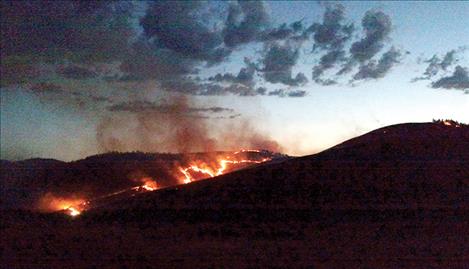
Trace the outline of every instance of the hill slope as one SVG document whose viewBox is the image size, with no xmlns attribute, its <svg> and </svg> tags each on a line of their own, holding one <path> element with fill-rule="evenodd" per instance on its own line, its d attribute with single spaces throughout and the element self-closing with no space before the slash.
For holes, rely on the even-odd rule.
<svg viewBox="0 0 469 269">
<path fill-rule="evenodd" d="M 469 175 L 469 127 L 455 128 L 433 123 L 424 124 L 401 124 L 380 129 L 350 140 L 319 154 L 292 159 L 281 163 L 264 165 L 254 168 L 225 175 L 220 177 L 183 186 L 144 195 L 136 199 L 131 199 L 115 204 L 114 208 L 128 208 L 132 210 L 145 208 L 154 209 L 177 207 L 191 209 L 225 209 L 229 208 L 246 209 L 258 208 L 279 209 L 308 209 L 314 207 L 344 209 L 409 209 L 426 208 L 433 209 L 462 208 L 467 209 L 468 205 L 466 198 Z"/>
<path fill-rule="evenodd" d="M 288 156 L 267 151 L 258 152 L 240 152 L 236 154 L 228 152 L 193 153 L 181 154 L 159 153 L 109 153 L 92 156 L 73 162 L 65 162 L 48 159 L 32 159 L 14 162 L 6 161 L 1 161 L 0 181 L 2 185 L 2 200 L 1 207 L 8 209 L 35 209 L 38 203 L 44 196 L 49 194 L 59 197 L 82 197 L 86 199 L 91 199 L 140 185 L 143 178 L 151 178 L 161 187 L 173 186 L 182 183 L 181 178 L 185 176 L 179 171 L 179 167 L 185 167 L 194 162 L 199 162 L 211 164 L 216 160 L 225 156 L 230 156 L 234 159 L 243 158 L 258 160 L 265 158 L 271 161 L 281 161 L 289 158 Z M 252 163 L 241 163 L 239 164 L 229 164 L 226 168 L 226 172 L 248 167 Z M 207 175 L 193 173 L 196 180 Z"/>
<path fill-rule="evenodd" d="M 306 268 L 467 268 L 467 252 L 469 213 L 468 187 L 469 171 L 469 128 L 463 127 L 457 128 L 436 123 L 422 124 L 405 124 L 386 127 L 345 142 L 321 153 L 276 163 L 265 164 L 210 179 L 126 198 L 86 212 L 76 219 L 57 214 L 42 215 L 18 213 L 5 214 L 2 262 L 6 267 L 16 267 L 81 268 L 86 267 L 107 268 L 123 267 L 134 268 L 251 268 L 255 267 Z"/>
</svg>

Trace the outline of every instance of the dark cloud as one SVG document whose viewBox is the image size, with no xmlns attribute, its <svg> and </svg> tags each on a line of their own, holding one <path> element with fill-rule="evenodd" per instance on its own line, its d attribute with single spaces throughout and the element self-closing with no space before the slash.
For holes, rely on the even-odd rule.
<svg viewBox="0 0 469 269">
<path fill-rule="evenodd" d="M 222 85 L 215 82 L 205 83 L 207 82 L 199 81 L 193 78 L 188 78 L 186 79 L 182 78 L 179 80 L 169 80 L 161 82 L 164 90 L 181 93 L 190 95 L 209 96 L 221 96 L 230 94 L 234 95 L 243 96 L 254 96 L 259 94 L 253 86 L 236 83 L 231 83 L 227 85 Z"/>
<path fill-rule="evenodd" d="M 86 79 L 93 78 L 97 77 L 97 73 L 93 71 L 86 68 L 75 65 L 68 65 L 70 66 L 61 67 L 57 68 L 56 72 L 66 78 L 73 79 Z"/>
<path fill-rule="evenodd" d="M 328 79 L 317 78 L 316 77 L 314 81 L 319 84 L 325 86 L 329 86 L 338 84 L 338 81 L 333 79 L 328 78 Z"/>
<path fill-rule="evenodd" d="M 131 26 L 130 20 L 133 9 L 133 4 L 129 2 L 105 1 L 1 1 L 1 8 L 2 12 L 1 21 L 2 26 L 0 47 L 1 57 L 2 85 L 6 85 L 26 82 L 40 75 L 36 67 L 42 63 L 70 62 L 75 63 L 89 63 L 119 61 L 127 54 L 129 41 L 134 32 Z"/>
<path fill-rule="evenodd" d="M 448 52 L 447 52 L 444 57 L 440 64 L 441 68 L 444 70 L 446 70 L 449 66 L 453 65 L 456 61 L 455 54 L 456 54 L 456 50 L 452 50 Z"/>
<path fill-rule="evenodd" d="M 265 7 L 263 1 L 240 1 L 229 6 L 228 15 L 225 27 L 223 31 L 223 37 L 225 45 L 231 48 L 254 41 L 259 35 L 268 25 L 268 15 Z"/>
<path fill-rule="evenodd" d="M 465 89 L 469 89 L 469 77 L 467 68 L 462 68 L 464 67 L 457 65 L 454 72 L 451 76 L 443 77 L 436 81 L 431 84 L 432 88 L 459 89 L 463 90 Z"/>
<path fill-rule="evenodd" d="M 442 71 L 447 71 L 449 67 L 455 65 L 459 60 L 457 56 L 460 53 L 464 52 L 467 49 L 464 47 L 459 47 L 461 48 L 451 50 L 446 53 L 441 60 L 438 55 L 434 54 L 431 58 L 425 60 L 422 62 L 428 64 L 422 76 L 412 79 L 412 83 L 413 82 L 421 80 L 426 80 L 430 79 L 435 76 Z"/>
<path fill-rule="evenodd" d="M 350 55 L 342 67 L 336 74 L 337 76 L 343 75 L 353 70 L 353 69 L 356 64 L 367 65 L 366 62 L 373 58 L 385 45 L 385 41 L 387 40 L 392 29 L 392 23 L 390 17 L 381 11 L 370 10 L 365 13 L 361 23 L 365 36 L 361 39 L 353 43 L 352 44 L 349 50 Z"/>
<path fill-rule="evenodd" d="M 292 77 L 292 68 L 297 62 L 299 55 L 299 50 L 287 45 L 283 45 L 273 44 L 267 51 L 263 59 L 263 64 L 264 66 L 262 70 L 264 73 L 264 79 L 271 83 L 280 83 L 291 86 L 300 86 L 306 84 L 308 80 L 303 73 L 298 73 L 296 77 Z"/>
<path fill-rule="evenodd" d="M 373 60 L 373 57 L 381 51 L 389 37 L 392 27 L 391 20 L 389 16 L 380 11 L 370 10 L 365 13 L 361 23 L 364 32 L 364 36 L 350 45 L 347 53 L 346 48 L 347 43 L 352 39 L 355 28 L 352 23 L 347 24 L 345 20 L 345 11 L 343 6 L 327 4 L 322 23 L 315 23 L 308 28 L 308 32 L 313 33 L 314 47 L 313 45 L 313 53 L 319 49 L 326 52 L 320 58 L 318 64 L 313 67 L 312 78 L 316 83 L 326 86 L 337 84 L 340 77 L 345 75 L 353 70 L 359 64 L 359 69 L 352 79 L 357 80 L 374 78 L 375 79 L 384 77 L 394 64 L 398 62 L 401 55 L 401 52 L 393 48 L 383 54 L 379 60 Z M 325 72 L 330 69 L 340 65 L 340 68 L 333 77 L 327 77 Z"/>
<path fill-rule="evenodd" d="M 285 90 L 281 89 L 279 89 L 271 91 L 267 94 L 270 96 L 284 96 L 285 94 Z"/>
<path fill-rule="evenodd" d="M 296 91 L 291 91 L 287 93 L 287 96 L 290 97 L 302 97 L 306 96 L 306 91 L 302 90 L 294 90 Z"/>
<path fill-rule="evenodd" d="M 313 66 L 313 71 L 312 76 L 314 81 L 318 83 L 322 84 L 323 80 L 320 78 L 324 71 L 330 68 L 334 67 L 335 64 L 345 59 L 345 51 L 341 50 L 331 50 L 321 57 L 320 60 L 319 64 L 314 67 Z"/>
<path fill-rule="evenodd" d="M 440 70 L 442 66 L 441 67 L 441 62 L 438 56 L 434 55 L 433 57 L 424 62 L 429 64 L 426 69 L 423 75 L 425 76 L 418 78 L 417 78 L 414 80 L 427 79 L 428 79 L 436 75 Z"/>
<path fill-rule="evenodd" d="M 389 51 L 385 52 L 378 61 L 377 63 L 373 60 L 361 65 L 358 72 L 354 75 L 353 79 L 355 80 L 372 79 L 376 79 L 384 77 L 391 69 L 394 65 L 400 62 L 401 52 L 393 47 Z"/>
<path fill-rule="evenodd" d="M 346 60 L 344 47 L 346 43 L 352 36 L 354 29 L 354 24 L 345 24 L 344 7 L 341 5 L 337 5 L 333 6 L 328 6 L 327 5 L 322 24 L 318 23 L 314 23 L 308 30 L 314 33 L 313 37 L 315 42 L 314 44 L 313 51 L 319 48 L 327 52 L 320 58 L 319 62 L 313 69 L 312 77 L 315 82 L 322 85 L 330 85 L 335 84 L 335 81 L 331 79 L 322 79 L 321 77 L 326 70 L 334 67 L 338 63 Z"/>
<path fill-rule="evenodd" d="M 168 49 L 185 57 L 198 60 L 205 61 L 209 63 L 218 63 L 222 61 L 229 55 L 231 51 L 222 47 L 223 39 L 221 30 L 215 29 L 204 22 L 204 16 L 216 14 L 205 13 L 206 3 L 195 1 L 156 1 L 151 3 L 146 15 L 142 18 L 141 23 L 145 33 L 148 38 L 154 38 L 155 45 L 159 47 Z"/>
<path fill-rule="evenodd" d="M 30 85 L 29 89 L 35 93 L 42 94 L 59 94 L 65 97 L 74 98 L 79 98 L 82 100 L 84 99 L 89 101 L 93 101 L 98 103 L 105 102 L 111 103 L 114 101 L 112 98 L 101 96 L 97 96 L 86 92 L 70 91 L 65 89 L 61 86 L 53 83 L 43 82 Z"/>
<path fill-rule="evenodd" d="M 62 106 L 67 108 L 76 112 L 92 112 L 101 111 L 100 108 L 105 104 L 110 104 L 114 102 L 113 98 L 99 95 L 85 91 L 81 91 L 71 90 L 57 84 L 48 82 L 42 82 L 29 85 L 25 85 L 25 90 L 29 90 L 39 98 L 43 102 L 47 102 L 48 105 L 53 104 L 53 106 Z"/>
<path fill-rule="evenodd" d="M 254 75 L 257 68 L 255 64 L 251 62 L 247 59 L 245 59 L 245 61 L 246 67 L 241 68 L 241 69 L 237 75 L 230 73 L 221 74 L 219 73 L 214 76 L 211 77 L 207 80 L 212 81 L 218 82 L 239 83 L 248 86 L 252 86 L 254 83 Z"/>
<path fill-rule="evenodd" d="M 303 73 L 293 74 L 293 67 L 297 64 L 304 41 L 312 37 L 314 52 L 321 52 L 318 64 L 313 67 L 312 79 L 323 86 L 337 83 L 339 77 L 327 78 L 325 72 L 341 63 L 350 70 L 360 64 L 361 68 L 355 78 L 379 77 L 386 68 L 385 60 L 368 63 L 371 59 L 383 45 L 391 27 L 389 18 L 381 12 L 368 10 L 362 21 L 365 37 L 353 44 L 349 51 L 344 48 L 353 36 L 354 25 L 346 21 L 344 8 L 340 5 L 327 5 L 322 21 L 308 27 L 300 20 L 275 26 L 270 25 L 266 7 L 262 1 L 239 1 L 234 3 L 195 1 L 114 2 L 92 1 L 68 1 L 64 2 L 50 1 L 2 1 L 2 84 L 44 81 L 55 81 L 57 74 L 68 80 L 83 80 L 95 78 L 97 82 L 109 83 L 120 89 L 131 91 L 134 82 L 147 81 L 158 89 L 190 95 L 226 95 L 251 96 L 268 94 L 265 88 L 256 88 L 257 80 L 262 79 L 271 83 L 295 87 L 305 85 L 309 80 Z M 261 58 L 246 62 L 246 66 L 236 73 L 221 73 L 206 77 L 199 74 L 202 68 L 222 63 L 241 45 L 259 41 L 265 50 Z M 442 65 L 450 65 L 452 61 L 451 55 L 442 60 Z M 112 65 L 112 71 L 100 70 L 99 65 Z M 72 83 L 78 85 L 78 81 L 66 81 Z M 367 56 L 360 50 L 366 50 Z"/>
<path fill-rule="evenodd" d="M 222 113 L 230 113 L 234 112 L 234 109 L 215 106 L 211 107 L 181 107 L 176 104 L 163 104 L 147 101 L 133 101 L 131 102 L 125 102 L 109 106 L 108 110 L 112 112 L 127 112 L 136 113 L 147 112 L 170 113 L 175 113 L 191 115 L 200 115 L 197 113 L 213 113 L 217 114 Z"/>
<path fill-rule="evenodd" d="M 375 55 L 383 48 L 385 40 L 387 39 L 392 28 L 392 25 L 390 17 L 384 13 L 380 11 L 375 11 L 371 10 L 366 12 L 362 20 L 362 25 L 365 35 L 365 37 L 351 45 L 350 52 L 353 60 L 357 61 L 361 63 L 372 58 Z"/>
<path fill-rule="evenodd" d="M 256 93 L 260 95 L 265 95 L 267 91 L 268 90 L 264 87 L 259 87 L 256 89 Z"/>
<path fill-rule="evenodd" d="M 128 38 L 133 34 L 129 23 L 130 14 L 133 8 L 132 4 L 128 2 L 84 1 L 2 1 L 2 40 L 1 45 L 2 57 L 13 55 L 20 55 L 34 57 L 39 57 L 43 60 L 57 60 L 62 61 L 66 59 L 77 61 L 103 61 L 114 60 L 127 51 Z"/>
<path fill-rule="evenodd" d="M 271 41 L 284 40 L 290 37 L 294 32 L 294 30 L 289 27 L 288 27 L 286 23 L 285 23 L 276 28 L 275 28 L 264 31 L 259 39 L 263 41 Z"/>
<path fill-rule="evenodd" d="M 141 39 L 134 43 L 128 56 L 121 64 L 120 69 L 124 74 L 120 79 L 125 81 L 136 80 L 157 79 L 161 81 L 168 80 L 176 80 L 180 79 L 180 76 L 197 73 L 196 72 L 197 61 L 182 56 L 171 50 L 158 48 L 153 44 L 144 39 Z"/>
<path fill-rule="evenodd" d="M 313 38 L 315 42 L 314 48 L 318 48 L 335 50 L 339 50 L 343 48 L 345 42 L 350 39 L 354 30 L 354 24 L 345 24 L 344 9 L 343 5 L 336 5 L 334 6 L 328 6 L 325 11 L 322 23 L 315 23 L 311 25 L 308 31 L 314 33 Z"/>
<path fill-rule="evenodd" d="M 38 93 L 61 93 L 63 92 L 62 87 L 53 83 L 41 82 L 42 83 L 33 84 L 30 88 L 31 91 Z"/>
<path fill-rule="evenodd" d="M 267 29 L 260 33 L 258 40 L 264 42 L 268 42 L 285 40 L 300 41 L 304 41 L 309 37 L 305 33 L 303 24 L 301 20 L 292 23 L 288 25 L 284 23 L 277 27 Z"/>
<path fill-rule="evenodd" d="M 320 62 L 315 66 L 313 68 L 312 78 L 316 83 L 324 85 L 331 85 L 331 79 L 322 79 L 321 77 L 325 70 L 332 68 L 338 63 L 346 60 L 344 47 L 346 43 L 352 36 L 354 29 L 354 24 L 345 24 L 344 7 L 341 5 L 337 5 L 333 6 L 327 6 L 324 15 L 322 24 L 318 23 L 315 23 L 307 30 L 313 33 L 314 44 L 313 51 L 319 48 L 327 52 L 320 58 Z"/>
<path fill-rule="evenodd" d="M 287 97 L 302 97 L 306 96 L 306 91 L 300 90 L 296 90 L 290 91 L 282 89 L 279 89 L 271 91 L 267 94 L 270 96 Z"/>
</svg>

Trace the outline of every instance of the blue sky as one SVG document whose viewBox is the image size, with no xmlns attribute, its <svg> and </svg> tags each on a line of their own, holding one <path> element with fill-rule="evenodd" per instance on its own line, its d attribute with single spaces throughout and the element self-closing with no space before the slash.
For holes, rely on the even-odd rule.
<svg viewBox="0 0 469 269">
<path fill-rule="evenodd" d="M 2 76 L 1 103 L 1 159 L 20 159 L 39 157 L 72 160 L 111 150 L 174 151 L 197 151 L 215 140 L 211 149 L 233 149 L 237 147 L 270 145 L 273 140 L 287 153 L 297 155 L 312 154 L 350 138 L 383 126 L 404 122 L 423 122 L 438 118 L 448 118 L 469 123 L 469 97 L 466 78 L 459 76 L 455 83 L 436 83 L 442 79 L 453 76 L 458 66 L 467 71 L 469 64 L 469 31 L 469 3 L 465 2 L 326 2 L 276 1 L 246 7 L 234 25 L 239 26 L 244 17 L 269 15 L 268 22 L 249 20 L 251 24 L 233 33 L 245 38 L 250 34 L 244 31 L 254 25 L 251 39 L 241 42 L 239 37 L 229 40 L 227 15 L 231 4 L 233 14 L 242 10 L 237 3 L 210 3 L 198 9 L 214 21 L 200 23 L 208 26 L 215 39 L 200 39 L 206 47 L 195 53 L 184 46 L 194 40 L 192 34 L 185 40 L 183 30 L 197 31 L 192 28 L 184 28 L 185 19 L 166 14 L 171 22 L 167 33 L 154 30 L 158 23 L 150 15 L 171 11 L 173 6 L 154 7 L 138 2 L 138 16 L 129 25 L 135 36 L 121 44 L 127 45 L 138 40 L 149 43 L 159 38 L 164 44 L 152 45 L 148 53 L 156 53 L 157 64 L 145 61 L 149 58 L 144 49 L 134 49 L 126 68 L 121 64 L 129 60 L 120 56 L 120 40 L 127 27 L 99 34 L 108 38 L 101 42 L 100 36 L 93 36 L 95 28 L 86 29 L 88 21 L 60 21 L 72 29 L 80 29 L 100 44 L 95 54 L 83 54 L 80 46 L 61 47 L 63 42 L 56 44 L 53 38 L 70 30 L 58 29 L 49 36 L 34 37 L 38 27 L 32 27 L 32 40 L 10 38 L 12 44 L 22 49 L 7 48 L 2 55 L 2 69 L 14 70 L 12 78 Z M 312 70 L 331 47 L 310 53 L 315 43 L 314 33 L 299 45 L 288 39 L 260 42 L 257 38 L 284 23 L 288 25 L 301 20 L 304 32 L 315 23 L 322 23 L 326 9 L 334 9 L 343 4 L 344 24 L 354 23 L 355 30 L 343 48 L 345 59 L 327 72 L 327 76 L 353 57 L 349 54 L 350 46 L 364 37 L 361 22 L 367 11 L 372 10 L 374 18 L 389 19 L 391 23 L 390 32 L 381 40 L 382 48 L 369 61 L 361 62 L 346 77 L 330 75 L 338 83 L 326 86 L 313 80 Z M 268 78 L 267 54 L 275 46 L 299 52 L 291 71 L 282 68 L 291 78 L 282 82 L 270 83 L 278 78 Z M 360 68 L 372 61 L 378 62 L 392 46 L 401 55 L 393 61 L 391 66 L 376 77 L 371 73 L 365 73 L 366 79 L 353 79 Z M 452 50 L 456 51 L 450 64 L 435 75 L 415 82 L 410 81 L 423 76 L 431 58 L 435 55 L 441 60 Z M 241 68 L 248 68 L 244 57 L 249 58 L 254 74 L 252 81 L 231 84 Z M 216 94 L 206 94 L 206 86 L 215 83 L 210 79 L 217 74 L 231 73 L 230 82 L 223 81 Z M 24 59 L 35 71 L 18 79 L 15 75 L 23 70 L 17 59 Z M 186 131 L 190 134 L 191 146 L 179 147 L 180 142 L 173 139 Z M 227 87 L 234 85 L 250 91 L 247 97 Z M 214 54 L 223 50 L 227 55 L 221 60 L 213 60 Z M 183 67 L 195 67 L 194 71 L 174 75 Z M 171 54 L 162 67 L 159 61 L 169 50 Z M 18 18 L 16 7 L 12 7 L 8 18 Z M 308 81 L 294 80 L 297 73 L 303 73 Z M 91 7 L 86 15 L 93 19 L 97 7 Z M 138 23 L 145 15 L 149 18 L 146 28 Z M 43 15 L 41 7 L 30 11 L 32 15 Z M 302 91 L 302 97 L 288 97 L 288 93 Z M 38 54 L 34 43 L 47 45 Z M 193 88 L 185 89 L 181 81 L 190 82 Z M 79 36 L 75 41 L 93 47 Z M 269 93 L 281 89 L 285 97 Z M 264 95 L 255 91 L 260 87 L 266 87 Z M 181 31 L 171 31 L 178 25 L 183 25 Z M 176 39 L 162 39 L 174 33 Z M 220 35 L 224 42 L 216 41 Z"/>
</svg>

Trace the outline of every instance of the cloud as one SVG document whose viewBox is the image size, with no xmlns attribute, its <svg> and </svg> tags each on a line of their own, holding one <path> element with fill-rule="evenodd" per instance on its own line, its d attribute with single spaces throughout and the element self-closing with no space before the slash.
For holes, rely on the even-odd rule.
<svg viewBox="0 0 469 269">
<path fill-rule="evenodd" d="M 351 45 L 349 51 L 350 54 L 340 70 L 335 74 L 338 76 L 351 72 L 356 64 L 367 65 L 366 62 L 370 60 L 381 51 L 381 50 L 385 45 L 385 41 L 389 39 L 389 35 L 392 29 L 392 23 L 390 17 L 381 11 L 370 10 L 365 13 L 361 23 L 365 36 Z"/>
<path fill-rule="evenodd" d="M 300 86 L 306 84 L 308 80 L 303 73 L 298 73 L 296 77 L 292 77 L 292 68 L 297 62 L 299 55 L 299 50 L 287 45 L 283 45 L 273 44 L 267 51 L 263 59 L 263 64 L 264 66 L 262 70 L 264 74 L 264 79 L 271 83 L 281 83 L 290 86 Z"/>
<path fill-rule="evenodd" d="M 254 41 L 258 36 L 268 25 L 269 17 L 264 4 L 262 1 L 239 1 L 229 6 L 228 14 L 224 30 L 223 31 L 223 38 L 225 45 L 231 48 Z"/>
<path fill-rule="evenodd" d="M 279 89 L 271 91 L 268 94 L 268 96 L 288 97 L 302 97 L 306 96 L 306 91 L 300 90 L 296 90 L 290 91 L 283 89 Z"/>
<path fill-rule="evenodd" d="M 366 12 L 362 20 L 362 25 L 365 35 L 362 39 L 352 44 L 350 51 L 353 60 L 357 61 L 362 63 L 363 62 L 370 59 L 380 51 L 384 47 L 384 42 L 391 32 L 392 26 L 391 20 L 389 16 L 384 13 L 380 11 L 375 11 L 371 10 Z"/>
<path fill-rule="evenodd" d="M 59 108 L 63 108 L 68 112 L 81 113 L 79 114 L 85 113 L 91 116 L 95 116 L 103 111 L 104 105 L 111 104 L 115 101 L 114 98 L 97 93 L 83 90 L 73 90 L 62 85 L 50 82 L 41 82 L 37 83 L 31 83 L 23 85 L 17 89 L 24 91 L 28 91 L 33 94 L 42 102 L 46 103 L 48 107 Z"/>
<path fill-rule="evenodd" d="M 219 82 L 232 83 L 237 83 L 242 84 L 248 86 L 252 86 L 254 83 L 254 75 L 257 68 L 255 64 L 249 61 L 249 59 L 245 58 L 245 61 L 246 67 L 241 68 L 241 69 L 237 75 L 230 73 L 221 74 L 221 73 L 216 74 L 215 76 L 209 77 L 209 81 Z"/>
<path fill-rule="evenodd" d="M 75 65 L 68 65 L 70 66 L 61 67 L 57 68 L 56 72 L 66 78 L 73 79 L 88 79 L 97 77 L 97 73 L 93 71 L 86 68 Z"/>
<path fill-rule="evenodd" d="M 147 38 L 154 38 L 154 44 L 158 47 L 168 49 L 183 56 L 188 58 L 207 62 L 212 64 L 221 62 L 232 52 L 221 46 L 223 42 L 223 38 L 221 29 L 210 27 L 208 23 L 204 23 L 203 16 L 210 16 L 214 17 L 215 13 L 205 12 L 207 7 L 206 3 L 195 1 L 157 1 L 151 3 L 145 15 L 141 20 L 141 25 Z"/>
<path fill-rule="evenodd" d="M 118 61 L 127 55 L 129 41 L 135 34 L 130 21 L 134 6 L 131 2 L 103 1 L 2 1 L 2 26 L 0 47 L 1 57 L 2 85 L 9 85 L 28 82 L 43 74 L 38 70 L 43 63 L 61 63 L 65 62 L 85 64 Z"/>
<path fill-rule="evenodd" d="M 291 91 L 287 93 L 287 96 L 290 97 L 302 97 L 306 96 L 306 91 L 300 90 L 294 90 L 296 91 Z"/>
<path fill-rule="evenodd" d="M 377 63 L 374 61 L 370 61 L 367 63 L 360 66 L 359 70 L 353 77 L 354 80 L 372 79 L 376 79 L 384 77 L 391 69 L 394 65 L 400 62 L 401 52 L 393 47 L 383 54 Z"/>
<path fill-rule="evenodd" d="M 62 93 L 64 92 L 62 88 L 58 85 L 52 83 L 42 82 L 41 83 L 33 84 L 30 88 L 30 90 L 36 93 Z"/>
<path fill-rule="evenodd" d="M 441 68 L 444 70 L 448 69 L 446 68 L 452 65 L 457 61 L 455 57 L 456 51 L 457 50 L 452 50 L 448 52 L 447 52 L 444 57 L 440 64 Z"/>
<path fill-rule="evenodd" d="M 156 84 L 158 89 L 192 95 L 221 95 L 232 94 L 242 96 L 264 95 L 268 92 L 255 87 L 259 79 L 272 83 L 295 87 L 304 85 L 309 81 L 304 73 L 292 74 L 293 67 L 298 63 L 302 46 L 312 37 L 314 51 L 321 52 L 318 64 L 313 67 L 313 81 L 323 85 L 337 84 L 338 76 L 331 78 L 323 77 L 326 70 L 333 68 L 340 63 L 350 63 L 350 71 L 355 65 L 353 46 L 376 48 L 372 44 L 381 44 L 387 35 L 387 16 L 377 11 L 368 11 L 362 21 L 365 37 L 353 44 L 349 52 L 345 49 L 346 43 L 353 38 L 354 26 L 346 21 L 344 8 L 340 5 L 327 5 L 321 22 L 306 27 L 302 20 L 271 26 L 268 11 L 264 2 L 255 1 L 221 2 L 190 1 L 120 2 L 96 2 L 70 1 L 66 2 L 4 1 L 2 5 L 2 22 L 8 22 L 2 29 L 2 61 L 1 65 L 2 85 L 42 81 L 54 81 L 58 74 L 65 80 L 72 80 L 65 83 L 75 83 L 79 80 L 95 79 L 97 84 L 101 83 L 129 91 L 131 82 L 148 81 Z M 241 52 L 239 47 L 251 43 L 256 43 L 265 47 L 264 54 L 235 73 L 210 74 L 206 80 L 200 78 L 199 70 L 228 61 L 232 52 Z M 98 67 L 104 64 L 112 65 L 112 72 L 104 71 Z M 444 63 L 452 62 L 449 57 Z"/>
<path fill-rule="evenodd" d="M 161 85 L 164 89 L 168 91 L 181 93 L 190 95 L 205 96 L 222 96 L 230 94 L 234 95 L 243 96 L 253 96 L 261 94 L 253 85 L 246 85 L 238 83 L 229 83 L 226 85 L 222 85 L 216 82 L 208 82 L 199 81 L 193 78 L 182 78 L 178 80 L 173 80 L 163 81 Z"/>
<path fill-rule="evenodd" d="M 168 80 L 178 80 L 182 76 L 196 73 L 197 61 L 182 56 L 171 50 L 158 48 L 147 40 L 142 38 L 133 44 L 128 57 L 126 57 L 120 66 L 120 70 L 125 74 L 119 79 L 126 81 L 131 80 L 140 80 L 157 79 L 161 81 Z"/>
<path fill-rule="evenodd" d="M 313 67 L 313 71 L 312 76 L 315 81 L 316 82 L 322 84 L 325 82 L 320 78 L 324 71 L 330 68 L 334 67 L 334 65 L 338 62 L 343 61 L 345 58 L 345 51 L 341 50 L 331 50 L 321 57 L 320 60 L 319 64 Z"/>
<path fill-rule="evenodd" d="M 40 56 L 47 60 L 61 60 L 68 59 L 74 61 L 103 61 L 114 60 L 127 51 L 128 38 L 133 35 L 129 21 L 133 6 L 130 2 L 72 1 L 3 1 L 2 6 L 2 22 L 8 22 L 2 24 L 2 40 L 1 44 L 2 56 L 19 55 L 35 57 Z"/>
<path fill-rule="evenodd" d="M 264 87 L 259 87 L 256 89 L 256 93 L 260 95 L 265 95 L 267 91 L 268 90 Z"/>
<path fill-rule="evenodd" d="M 267 29 L 260 33 L 258 40 L 264 42 L 269 42 L 285 40 L 300 41 L 305 41 L 308 37 L 308 32 L 304 31 L 304 27 L 302 21 L 296 21 L 288 25 L 284 23 L 277 27 Z"/>
<path fill-rule="evenodd" d="M 324 14 L 322 23 L 315 23 L 311 25 L 308 31 L 314 33 L 313 38 L 315 42 L 314 45 L 314 49 L 319 48 L 325 49 L 338 50 L 342 49 L 344 43 L 350 39 L 354 30 L 354 24 L 345 24 L 344 9 L 342 5 L 338 4 L 333 6 L 327 6 Z"/>
<path fill-rule="evenodd" d="M 469 89 L 469 77 L 467 68 L 458 65 L 458 66 L 455 67 L 455 71 L 452 75 L 441 78 L 431 84 L 432 89 L 433 88 L 459 89 L 463 90 L 465 89 Z"/>
<path fill-rule="evenodd" d="M 437 75 L 442 71 L 447 71 L 449 67 L 453 66 L 459 61 L 458 54 L 463 52 L 468 48 L 464 47 L 459 47 L 461 48 L 451 50 L 445 53 L 442 59 L 436 54 L 435 54 L 430 58 L 423 61 L 425 63 L 429 63 L 425 70 L 422 76 L 418 77 L 412 79 L 412 82 L 423 80 L 427 80 Z"/>
<path fill-rule="evenodd" d="M 340 62 L 345 61 L 345 53 L 344 48 L 345 44 L 352 36 L 354 29 L 354 24 L 345 24 L 344 7 L 341 5 L 337 5 L 333 6 L 327 6 L 323 18 L 322 24 L 318 23 L 314 23 L 309 29 L 310 32 L 314 33 L 313 38 L 315 42 L 313 48 L 313 52 L 317 50 L 318 48 L 327 51 L 320 59 L 319 64 L 313 67 L 312 79 L 317 83 L 324 85 L 331 85 L 332 79 L 327 79 L 325 80 L 321 78 L 325 70 L 330 69 Z"/>
<path fill-rule="evenodd" d="M 373 58 L 383 49 L 391 31 L 392 25 L 390 17 L 381 11 L 371 10 L 367 11 L 363 17 L 361 23 L 364 32 L 364 36 L 352 43 L 348 49 L 346 49 L 347 43 L 352 40 L 355 27 L 353 23 L 347 23 L 345 20 L 345 8 L 341 5 L 333 5 L 327 4 L 322 23 L 313 23 L 308 29 L 309 33 L 313 33 L 313 42 L 314 40 L 313 52 L 320 50 L 326 52 L 319 58 L 319 62 L 313 67 L 312 74 L 312 79 L 318 84 L 325 86 L 337 84 L 341 77 L 354 70 L 358 64 L 360 68 L 351 80 L 371 79 L 370 78 L 376 79 L 384 77 L 394 64 L 398 62 L 401 55 L 401 52 L 393 48 L 383 54 L 380 59 L 374 60 Z M 330 69 L 340 65 L 340 70 L 334 70 L 335 74 L 326 76 L 325 72 Z"/>
<path fill-rule="evenodd" d="M 199 113 L 211 113 L 215 114 L 224 113 L 233 113 L 234 109 L 215 106 L 209 107 L 198 107 L 180 106 L 176 103 L 168 104 L 164 104 L 147 101 L 131 101 L 112 105 L 107 108 L 110 112 L 127 112 L 136 113 L 147 112 L 170 113 L 178 113 L 182 115 L 191 115 L 189 116 L 199 115 Z"/>
</svg>

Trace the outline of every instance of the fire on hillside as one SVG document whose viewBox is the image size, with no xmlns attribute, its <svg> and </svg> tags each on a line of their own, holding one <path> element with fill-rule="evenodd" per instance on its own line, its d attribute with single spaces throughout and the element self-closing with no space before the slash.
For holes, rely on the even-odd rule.
<svg viewBox="0 0 469 269">
<path fill-rule="evenodd" d="M 182 164 L 177 165 L 173 172 L 181 184 L 186 184 L 200 180 L 216 177 L 232 171 L 238 170 L 253 165 L 269 161 L 273 159 L 265 155 L 264 151 L 252 149 L 243 149 L 243 150 L 221 155 L 214 155 L 210 158 L 202 158 L 193 157 Z M 42 197 L 39 203 L 39 210 L 46 212 L 61 212 L 75 218 L 80 215 L 85 211 L 100 204 L 126 197 L 133 197 L 141 193 L 151 192 L 163 188 L 158 184 L 158 180 L 149 176 L 145 176 L 140 178 L 131 180 L 140 183 L 139 185 L 113 192 L 101 196 L 84 198 L 84 196 L 72 196 L 68 197 L 60 196 L 56 196 L 49 193 Z"/>
</svg>

